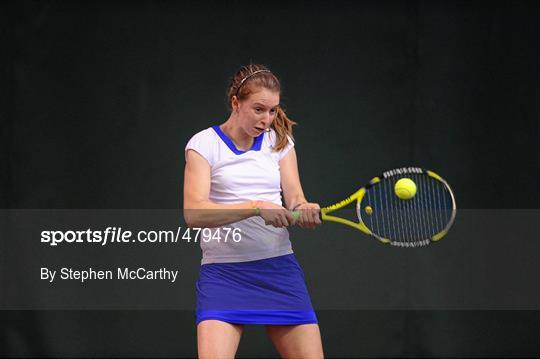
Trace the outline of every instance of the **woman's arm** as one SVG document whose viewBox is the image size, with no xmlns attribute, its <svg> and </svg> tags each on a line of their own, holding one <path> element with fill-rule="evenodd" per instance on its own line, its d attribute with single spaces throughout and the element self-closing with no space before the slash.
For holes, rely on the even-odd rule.
<svg viewBox="0 0 540 359">
<path fill-rule="evenodd" d="M 305 198 L 301 185 L 299 176 L 296 153 L 293 147 L 280 161 L 281 184 L 285 203 L 287 208 L 291 210 L 303 203 L 309 202 Z"/>
<path fill-rule="evenodd" d="M 311 203 L 307 201 L 304 195 L 301 184 L 299 174 L 295 149 L 293 147 L 280 161 L 281 184 L 285 203 L 290 210 L 299 210 L 301 214 L 298 222 L 301 227 L 313 228 L 321 223 L 319 216 L 320 206 L 316 203 Z"/>
<path fill-rule="evenodd" d="M 264 218 L 266 224 L 270 224 L 276 227 L 280 227 L 288 225 L 292 220 L 291 216 L 285 209 L 270 202 L 256 201 L 250 201 L 234 204 L 218 204 L 210 201 L 209 198 L 211 179 L 211 169 L 209 164 L 200 154 L 193 150 L 188 150 L 186 154 L 186 162 L 184 178 L 184 218 L 188 226 L 193 227 L 216 227 L 236 222 L 251 217 L 255 215 L 259 215 Z"/>
</svg>

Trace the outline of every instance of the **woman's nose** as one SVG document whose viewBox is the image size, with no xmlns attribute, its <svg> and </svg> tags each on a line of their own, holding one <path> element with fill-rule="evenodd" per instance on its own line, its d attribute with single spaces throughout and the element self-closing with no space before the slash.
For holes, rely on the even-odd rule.
<svg viewBox="0 0 540 359">
<path fill-rule="evenodd" d="M 268 127 L 270 123 L 270 116 L 267 114 L 265 114 L 265 116 L 264 114 L 260 120 L 261 121 L 263 126 L 266 127 Z"/>
</svg>

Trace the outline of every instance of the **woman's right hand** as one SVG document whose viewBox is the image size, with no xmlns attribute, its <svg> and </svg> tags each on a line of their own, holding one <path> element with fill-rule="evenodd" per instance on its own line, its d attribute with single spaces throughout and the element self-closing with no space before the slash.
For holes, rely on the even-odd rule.
<svg viewBox="0 0 540 359">
<path fill-rule="evenodd" d="M 271 225 L 277 228 L 289 226 L 293 224 L 294 220 L 291 212 L 287 209 L 283 207 L 270 202 L 262 201 L 257 202 L 257 207 L 260 211 L 259 216 L 263 218 L 266 225 Z"/>
</svg>

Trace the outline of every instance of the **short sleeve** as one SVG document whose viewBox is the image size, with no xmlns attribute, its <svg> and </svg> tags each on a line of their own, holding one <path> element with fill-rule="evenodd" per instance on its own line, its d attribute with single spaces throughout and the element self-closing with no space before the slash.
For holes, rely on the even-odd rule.
<svg viewBox="0 0 540 359">
<path fill-rule="evenodd" d="M 291 137 L 287 135 L 288 144 L 279 152 L 279 160 L 280 160 L 285 157 L 286 154 L 294 147 L 294 143 Z"/>
<path fill-rule="evenodd" d="M 204 130 L 194 135 L 188 142 L 185 148 L 185 154 L 187 155 L 187 150 L 193 150 L 195 151 L 208 161 L 211 167 L 214 163 L 213 147 L 216 142 L 210 137 L 211 133 L 207 130 Z"/>
</svg>

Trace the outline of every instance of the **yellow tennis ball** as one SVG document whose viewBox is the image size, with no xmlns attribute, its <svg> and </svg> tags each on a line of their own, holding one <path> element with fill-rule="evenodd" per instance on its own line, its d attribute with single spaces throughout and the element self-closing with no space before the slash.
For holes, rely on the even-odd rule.
<svg viewBox="0 0 540 359">
<path fill-rule="evenodd" d="M 365 209 L 365 211 L 367 215 L 371 215 L 373 212 L 372 207 L 370 206 L 366 206 Z"/>
<path fill-rule="evenodd" d="M 407 178 L 401 178 L 401 179 L 397 181 L 394 188 L 396 196 L 400 198 L 400 199 L 407 200 L 412 198 L 416 195 L 417 188 L 415 184 L 411 179 Z"/>
</svg>

